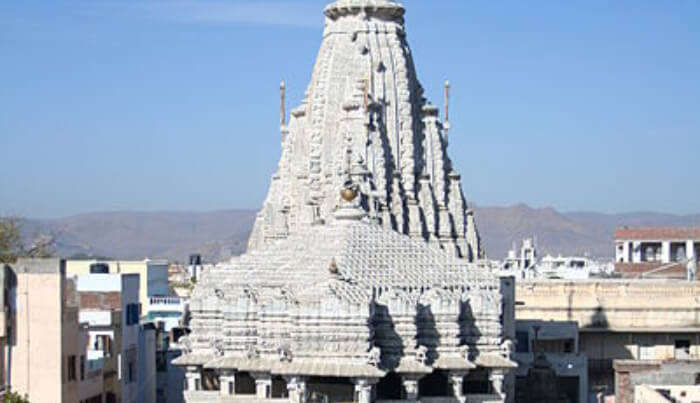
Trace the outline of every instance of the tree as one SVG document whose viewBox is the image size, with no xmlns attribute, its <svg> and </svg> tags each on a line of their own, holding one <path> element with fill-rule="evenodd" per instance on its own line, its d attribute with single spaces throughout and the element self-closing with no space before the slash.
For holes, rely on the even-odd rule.
<svg viewBox="0 0 700 403">
<path fill-rule="evenodd" d="M 0 218 L 0 263 L 13 263 L 19 255 L 22 249 L 22 242 L 19 221 L 17 218 L 11 217 L 6 218 Z"/>
<path fill-rule="evenodd" d="M 15 217 L 0 218 L 0 263 L 14 263 L 18 257 L 41 258 L 52 257 L 55 253 L 54 243 L 56 242 L 52 236 L 40 233 L 35 236 L 30 244 L 26 247 L 23 243 L 20 220 Z"/>
<path fill-rule="evenodd" d="M 5 393 L 4 399 L 4 403 L 30 403 L 27 395 L 22 396 L 15 392 L 9 391 Z"/>
</svg>

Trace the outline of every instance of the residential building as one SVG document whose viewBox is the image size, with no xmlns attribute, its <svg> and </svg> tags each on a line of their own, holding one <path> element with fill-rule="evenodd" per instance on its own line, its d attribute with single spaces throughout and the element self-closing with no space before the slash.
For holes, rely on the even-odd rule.
<svg viewBox="0 0 700 403">
<path fill-rule="evenodd" d="M 524 401 L 537 394 L 532 388 L 541 386 L 532 381 L 533 371 L 546 369 L 552 372 L 551 381 L 556 385 L 548 390 L 557 392 L 545 397 L 551 400 L 564 396 L 570 403 L 588 403 L 588 378 L 587 357 L 579 351 L 579 331 L 577 323 L 573 321 L 516 320 L 516 334 L 515 359 L 518 364 L 516 371 L 516 397 L 521 395 L 525 397 L 517 401 Z"/>
<path fill-rule="evenodd" d="M 6 388 L 7 377 L 6 376 L 8 369 L 6 363 L 7 363 L 6 359 L 9 348 L 9 344 L 7 339 L 8 335 L 9 324 L 7 320 L 8 316 L 8 280 L 12 269 L 8 266 L 0 263 L 0 344 L 3 348 L 0 348 L 0 399 L 3 398 Z"/>
<path fill-rule="evenodd" d="M 634 403 L 695 403 L 700 402 L 700 385 L 649 385 L 644 384 L 634 387 Z"/>
<path fill-rule="evenodd" d="M 71 276 L 93 274 L 138 274 L 140 278 L 140 285 L 138 297 L 140 302 L 144 308 L 148 303 L 149 296 L 165 296 L 169 295 L 168 282 L 168 271 L 169 265 L 167 261 L 163 260 L 153 260 L 147 259 L 139 261 L 103 260 L 90 259 L 92 260 L 67 260 L 66 265 L 67 276 Z"/>
<path fill-rule="evenodd" d="M 615 393 L 615 373 L 613 365 L 614 360 L 657 360 L 664 361 L 700 359 L 700 282 L 668 279 L 626 280 L 611 280 L 564 281 L 560 280 L 536 281 L 519 281 L 516 288 L 516 320 L 572 321 L 577 323 L 579 330 L 579 351 L 588 357 L 589 393 L 594 396 L 600 393 L 612 397 Z"/>
<path fill-rule="evenodd" d="M 157 373 L 156 374 L 157 358 L 157 344 L 158 331 L 153 323 L 147 323 L 141 326 L 141 331 L 139 335 L 139 351 L 138 364 L 139 387 L 138 391 L 139 403 L 156 403 Z"/>
<path fill-rule="evenodd" d="M 188 330 L 184 328 L 173 328 L 166 333 L 163 328 L 157 329 L 156 358 L 157 383 L 156 390 L 156 399 L 157 403 L 183 403 L 183 389 L 185 381 L 185 371 L 181 368 L 171 362 L 182 355 L 182 349 L 178 342 L 180 338 L 188 333 Z"/>
<path fill-rule="evenodd" d="M 89 357 L 100 358 L 104 361 L 104 378 L 106 403 L 120 403 L 144 402 L 142 398 L 146 392 L 142 383 L 147 381 L 147 374 L 139 374 L 140 358 L 144 350 L 139 320 L 139 297 L 140 281 L 139 274 L 85 274 L 76 277 L 81 319 L 88 323 L 89 339 Z"/>
<path fill-rule="evenodd" d="M 700 259 L 700 228 L 667 228 L 653 227 L 633 228 L 625 227 L 616 229 L 615 238 L 615 271 L 624 277 L 652 278 L 654 277 L 688 279 L 689 262 L 697 268 L 697 263 Z"/>
<path fill-rule="evenodd" d="M 170 294 L 168 277 L 169 265 L 167 261 L 146 259 L 141 261 L 94 260 L 67 260 L 67 271 L 69 275 L 106 274 L 138 274 L 140 278 L 140 286 L 138 295 L 141 306 L 140 314 L 142 315 L 141 322 L 164 322 L 167 328 L 179 326 L 186 315 L 187 309 L 186 301 Z"/>
<path fill-rule="evenodd" d="M 532 238 L 523 239 L 519 252 L 513 247 L 502 262 L 496 261 L 490 262 L 492 269 L 498 268 L 503 275 L 509 274 L 519 279 L 552 279 L 581 280 L 596 277 L 607 277 L 611 275 L 614 268 L 612 262 L 603 262 L 580 256 L 557 256 L 547 255 L 542 258 L 538 258 L 538 251 Z"/>
<path fill-rule="evenodd" d="M 689 361 L 683 360 L 666 361 L 662 360 L 614 360 L 616 392 L 616 403 L 661 403 L 665 402 L 680 403 L 691 403 L 700 402 L 700 360 Z"/>
<path fill-rule="evenodd" d="M 77 297 L 74 282 L 66 278 L 65 261 L 57 259 L 21 259 L 6 270 L 7 298 L 9 308 L 6 322 L 9 338 L 5 352 L 6 384 L 14 392 L 27 396 L 31 402 L 94 403 L 102 402 L 102 369 L 98 362 L 90 362 L 87 356 L 88 328 L 79 322 Z"/>
</svg>

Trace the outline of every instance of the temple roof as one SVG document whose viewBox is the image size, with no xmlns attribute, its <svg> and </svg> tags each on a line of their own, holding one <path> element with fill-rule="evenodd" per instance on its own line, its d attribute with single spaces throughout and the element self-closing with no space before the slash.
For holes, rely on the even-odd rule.
<svg viewBox="0 0 700 403">
<path fill-rule="evenodd" d="M 475 266 L 434 245 L 384 228 L 370 220 L 337 220 L 321 225 L 309 226 L 286 238 L 271 243 L 265 248 L 234 258 L 230 263 L 217 266 L 204 280 L 208 284 L 222 288 L 226 286 L 249 286 L 286 287 L 297 299 L 315 298 L 322 294 L 319 289 L 328 290 L 345 300 L 355 302 L 365 302 L 371 300 L 368 289 L 383 287 L 420 288 L 485 284 L 495 286 L 497 281 L 491 273 L 479 269 Z"/>
</svg>

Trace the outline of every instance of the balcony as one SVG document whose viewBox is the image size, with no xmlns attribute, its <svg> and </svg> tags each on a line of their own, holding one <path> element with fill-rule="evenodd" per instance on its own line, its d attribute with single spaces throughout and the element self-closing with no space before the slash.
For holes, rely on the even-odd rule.
<svg viewBox="0 0 700 403">
<path fill-rule="evenodd" d="M 161 312 L 178 312 L 183 313 L 185 309 L 185 302 L 182 298 L 175 296 L 153 296 L 149 298 L 148 304 L 145 308 L 146 312 L 158 311 Z"/>
</svg>

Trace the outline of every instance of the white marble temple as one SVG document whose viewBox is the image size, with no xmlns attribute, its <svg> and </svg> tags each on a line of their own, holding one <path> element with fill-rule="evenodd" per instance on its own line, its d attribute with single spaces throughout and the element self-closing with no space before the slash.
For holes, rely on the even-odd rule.
<svg viewBox="0 0 700 403">
<path fill-rule="evenodd" d="M 254 229 L 247 253 L 205 272 L 195 288 L 190 303 L 192 332 L 182 344 L 186 353 L 175 362 L 187 368 L 190 380 L 187 401 L 322 401 L 414 400 L 427 395 L 454 401 L 506 401 L 505 373 L 515 365 L 510 359 L 513 313 L 512 279 L 499 277 L 473 263 L 483 254 L 472 214 L 467 208 L 458 176 L 447 155 L 447 143 L 437 109 L 424 100 L 404 31 L 404 7 L 390 0 L 340 0 L 325 8 L 326 24 L 323 40 L 310 85 L 302 104 L 292 111 L 288 124 L 282 109 L 282 157 Z M 470 373 L 482 374 L 490 388 L 469 394 Z"/>
</svg>

